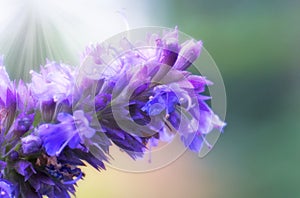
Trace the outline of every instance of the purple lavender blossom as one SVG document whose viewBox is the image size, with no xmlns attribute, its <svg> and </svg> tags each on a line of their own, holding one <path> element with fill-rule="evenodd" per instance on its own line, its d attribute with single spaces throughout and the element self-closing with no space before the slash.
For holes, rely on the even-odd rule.
<svg viewBox="0 0 300 198">
<path fill-rule="evenodd" d="M 120 41 L 119 47 L 99 45 L 88 46 L 81 57 L 80 67 L 74 67 L 60 63 L 47 61 L 46 65 L 41 67 L 40 73 L 31 71 L 32 79 L 28 85 L 21 81 L 17 83 L 10 80 L 3 64 L 3 58 L 0 57 L 0 188 L 0 197 L 68 197 L 75 192 L 75 184 L 85 176 L 80 167 L 88 163 L 97 170 L 105 169 L 105 162 L 110 160 L 110 147 L 114 144 L 134 159 L 142 157 L 146 150 L 157 145 L 159 141 L 170 142 L 178 134 L 184 145 L 192 151 L 199 152 L 204 145 L 211 146 L 206 137 L 215 129 L 221 131 L 225 125 L 206 102 L 211 97 L 203 95 L 207 87 L 213 84 L 203 76 L 194 75 L 187 70 L 200 55 L 202 47 L 202 41 L 189 40 L 180 45 L 177 27 L 175 30 L 167 32 L 160 36 L 156 34 L 150 35 L 144 43 L 144 48 L 136 48 L 128 39 L 124 38 Z"/>
<path fill-rule="evenodd" d="M 65 147 L 68 146 L 72 149 L 80 149 L 85 150 L 84 143 L 85 138 L 91 138 L 95 133 L 95 129 L 91 128 L 88 120 L 85 116 L 83 111 L 75 111 L 73 116 L 65 113 L 61 113 L 57 116 L 58 124 L 44 124 L 40 126 L 37 130 L 38 136 L 42 139 L 43 143 L 43 147 L 45 148 L 46 152 L 49 156 L 59 156 Z"/>
<path fill-rule="evenodd" d="M 21 139 L 22 150 L 23 154 L 27 155 L 30 154 L 38 153 L 40 150 L 42 145 L 42 141 L 39 136 L 34 135 L 30 134 L 31 135 L 26 136 Z"/>
<path fill-rule="evenodd" d="M 99 121 L 105 129 L 108 136 L 112 139 L 115 137 L 110 135 L 110 133 L 115 134 L 120 139 L 114 143 L 129 153 L 133 150 L 125 143 L 120 144 L 121 140 L 127 140 L 121 131 L 123 131 L 135 138 L 137 143 L 134 147 L 138 148 L 138 142 L 145 144 L 150 138 L 155 137 L 167 142 L 171 141 L 175 134 L 179 134 L 184 144 L 195 152 L 199 152 L 203 145 L 211 146 L 206 140 L 205 136 L 214 129 L 222 130 L 225 124 L 212 111 L 205 101 L 210 98 L 202 95 L 201 94 L 205 91 L 205 87 L 213 84 L 203 76 L 196 76 L 185 70 L 195 61 L 200 54 L 203 42 L 199 41 L 190 40 L 180 45 L 178 42 L 178 35 L 177 28 L 173 31 L 168 32 L 161 38 L 156 35 L 152 36 L 147 43 L 154 44 L 154 47 L 136 50 L 125 40 L 122 45 L 125 53 L 116 54 L 117 59 L 109 66 L 113 67 L 115 71 L 114 75 L 108 79 L 96 97 L 96 108 Z M 105 63 L 97 53 L 99 49 L 103 50 L 103 47 L 93 47 L 88 50 L 90 56 L 105 68 Z M 143 153 L 143 148 L 139 148 L 135 151 Z"/>
<path fill-rule="evenodd" d="M 68 111 L 61 113 L 61 111 L 70 110 L 66 108 L 68 101 L 70 95 L 65 94 L 62 86 L 67 86 L 71 84 L 61 84 L 61 87 L 57 88 L 55 83 L 59 84 L 58 79 L 52 76 L 58 68 L 64 71 L 72 71 L 65 68 L 62 69 L 58 66 L 49 66 L 47 71 L 52 74 L 47 75 L 44 69 L 43 75 L 33 74 L 39 77 L 43 76 L 46 80 L 44 82 L 48 89 L 53 91 L 37 92 L 38 80 L 34 86 L 32 83 L 28 86 L 21 81 L 17 84 L 9 79 L 4 67 L 1 66 L 0 71 L 1 80 L 0 89 L 0 110 L 1 114 L 0 119 L 1 123 L 0 128 L 0 189 L 1 197 L 41 197 L 45 195 L 49 197 L 70 197 L 69 193 L 75 193 L 74 186 L 78 180 L 84 178 L 84 173 L 77 167 L 84 165 L 83 160 L 85 160 L 97 169 L 105 167 L 102 161 L 107 159 L 102 151 L 96 151 L 97 144 L 93 147 L 90 146 L 94 153 L 98 154 L 97 158 L 88 151 L 78 151 L 79 145 L 84 143 L 80 141 L 83 138 L 90 138 L 94 133 L 93 128 L 87 128 L 89 122 L 84 116 L 83 112 L 75 111 L 73 116 L 69 115 L 73 120 L 64 120 L 61 115 L 65 114 L 68 115 Z M 43 122 L 52 120 L 65 121 L 64 126 L 69 127 L 71 133 L 73 133 L 76 141 L 68 142 L 70 146 L 75 149 L 70 150 L 62 148 L 63 152 L 58 156 L 51 156 L 47 154 L 48 146 L 44 147 L 51 136 L 39 136 L 38 129 L 43 128 Z M 43 101 L 50 99 L 58 101 L 51 103 L 45 108 Z M 70 129 L 71 123 L 77 125 Z M 48 123 L 53 126 L 60 125 L 58 124 Z M 50 146 L 55 145 L 54 141 Z M 58 116 L 53 112 L 58 112 Z M 105 143 L 102 148 L 105 148 Z"/>
<path fill-rule="evenodd" d="M 33 96 L 40 101 L 48 101 L 52 99 L 56 102 L 60 102 L 67 99 L 67 100 L 71 101 L 72 94 L 75 78 L 74 74 L 74 70 L 71 66 L 54 62 L 47 61 L 47 64 L 43 67 L 41 67 L 40 73 L 33 71 L 30 72 L 32 76 L 32 81 L 29 86 Z"/>
<path fill-rule="evenodd" d="M 4 179 L 0 179 L 0 197 L 3 198 L 13 198 L 15 195 L 15 186 L 9 181 Z"/>
</svg>

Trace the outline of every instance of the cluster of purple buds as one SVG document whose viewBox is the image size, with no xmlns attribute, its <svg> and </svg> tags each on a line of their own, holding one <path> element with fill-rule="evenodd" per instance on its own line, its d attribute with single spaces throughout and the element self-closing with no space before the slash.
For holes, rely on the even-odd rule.
<svg viewBox="0 0 300 198">
<path fill-rule="evenodd" d="M 152 34 L 145 43 L 155 48 L 145 48 L 133 49 L 132 44 L 125 39 L 120 41 L 120 48 L 113 48 L 109 46 L 97 45 L 87 47 L 81 58 L 81 67 L 73 67 L 65 64 L 47 61 L 46 65 L 41 67 L 41 72 L 31 71 L 32 78 L 30 83 L 11 81 L 3 65 L 3 58 L 0 59 L 0 186 L 0 198 L 21 197 L 69 197 L 74 194 L 77 181 L 83 178 L 84 174 L 80 168 L 87 163 L 98 170 L 106 168 L 104 163 L 110 161 L 110 146 L 115 145 L 134 159 L 140 158 L 149 147 L 156 146 L 159 141 L 171 142 L 175 135 L 179 135 L 184 145 L 193 151 L 199 152 L 204 145 L 210 146 L 205 136 L 215 129 L 222 131 L 224 124 L 205 101 L 211 98 L 203 94 L 207 86 L 213 84 L 203 76 L 194 75 L 187 70 L 198 57 L 202 48 L 202 43 L 190 40 L 180 44 L 178 40 L 178 32 L 176 28 L 160 36 Z M 107 55 L 111 55 L 115 58 L 108 63 Z"/>
</svg>

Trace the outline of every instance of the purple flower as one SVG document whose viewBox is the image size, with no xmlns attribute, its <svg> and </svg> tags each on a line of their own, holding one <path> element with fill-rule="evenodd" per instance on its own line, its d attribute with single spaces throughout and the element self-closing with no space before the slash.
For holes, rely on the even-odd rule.
<svg viewBox="0 0 300 198">
<path fill-rule="evenodd" d="M 30 90 L 28 88 L 25 83 L 21 80 L 20 80 L 16 89 L 17 96 L 17 107 L 19 111 L 26 112 L 33 112 L 36 107 L 36 101 L 33 97 Z"/>
<path fill-rule="evenodd" d="M 200 94 L 205 91 L 206 86 L 213 84 L 204 77 L 193 75 L 185 70 L 197 59 L 200 54 L 203 42 L 191 40 L 187 41 L 181 45 L 178 42 L 178 33 L 176 28 L 174 31 L 168 32 L 161 38 L 154 34 L 148 41 L 151 45 L 155 45 L 155 48 L 150 48 L 135 50 L 126 39 L 121 41 L 121 45 L 127 51 L 114 62 L 120 65 L 115 67 L 121 69 L 109 80 L 113 82 L 113 89 L 105 89 L 105 83 L 96 98 L 96 107 L 99 120 L 102 125 L 107 131 L 106 133 L 110 139 L 114 140 L 117 145 L 125 150 L 130 150 L 129 146 L 124 143 L 125 137 L 124 132 L 129 134 L 134 137 L 138 143 L 142 139 L 143 143 L 153 137 L 157 137 L 157 132 L 159 135 L 159 139 L 165 141 L 171 141 L 175 134 L 178 133 L 185 145 L 194 151 L 199 152 L 204 143 L 210 145 L 204 138 L 215 128 L 221 131 L 225 124 L 216 116 L 205 102 L 209 97 Z M 103 100 L 104 96 L 110 100 Z M 110 105 L 106 102 L 102 101 L 109 101 Z M 138 148 L 137 143 L 134 147 Z M 143 148 L 139 149 L 143 152 Z"/>
<path fill-rule="evenodd" d="M 11 82 L 9 77 L 4 66 L 1 64 L 0 65 L 0 80 L 1 78 L 0 85 L 0 97 L 1 101 L 6 102 L 7 100 L 7 90 L 13 90 L 13 83 Z M 2 58 L 0 58 L 0 59 L 0 63 L 4 63 L 3 62 Z"/>
<path fill-rule="evenodd" d="M 56 106 L 56 102 L 52 99 L 47 100 L 43 101 L 42 101 L 40 105 L 40 109 L 42 120 L 45 122 L 52 122 L 53 119 L 55 115 Z"/>
<path fill-rule="evenodd" d="M 177 59 L 180 48 L 178 41 L 178 32 L 176 27 L 175 30 L 170 32 L 166 33 L 162 39 L 157 39 L 157 47 L 161 48 L 159 54 L 158 62 L 171 66 L 173 66 Z"/>
<path fill-rule="evenodd" d="M 32 135 L 29 135 L 21 139 L 22 146 L 22 150 L 25 155 L 32 154 L 39 152 L 41 148 L 42 144 L 42 140 L 37 136 L 30 134 Z"/>
<path fill-rule="evenodd" d="M 72 67 L 68 65 L 51 62 L 48 61 L 46 65 L 42 67 L 40 73 L 34 72 L 36 71 L 31 71 L 32 81 L 29 86 L 30 86 L 30 90 L 35 98 L 39 101 L 47 101 L 52 99 L 56 102 L 60 102 L 66 99 L 71 101 L 72 97 L 72 92 L 74 88 L 75 81 L 74 76 L 74 71 Z"/>
<path fill-rule="evenodd" d="M 32 126 L 33 122 L 34 116 L 33 114 L 27 115 L 23 113 L 21 114 L 20 114 L 15 118 L 13 130 L 14 135 L 20 137 L 28 131 L 29 131 Z"/>
<path fill-rule="evenodd" d="M 35 169 L 33 167 L 32 163 L 29 162 L 24 160 L 21 160 L 17 162 L 14 167 L 15 167 L 16 172 L 23 176 L 24 176 L 24 180 L 27 181 L 32 175 L 37 173 Z"/>
<path fill-rule="evenodd" d="M 110 48 L 107 48 L 98 44 L 94 45 L 87 46 L 84 52 L 81 56 L 80 70 L 77 70 L 77 80 L 79 84 L 86 83 L 84 84 L 89 84 L 93 83 L 93 80 L 98 80 L 102 78 L 106 78 L 107 79 L 112 77 L 122 68 L 118 68 L 122 65 L 114 64 L 109 64 L 108 62 L 115 56 L 116 56 L 114 49 Z"/>
<path fill-rule="evenodd" d="M 83 111 L 75 111 L 73 116 L 66 113 L 62 113 L 58 114 L 57 119 L 60 122 L 57 124 L 44 124 L 38 127 L 37 132 L 43 142 L 43 146 L 45 149 L 48 155 L 53 156 L 58 156 L 63 150 L 67 146 L 73 149 L 77 148 L 80 149 L 86 149 L 83 145 L 85 139 L 91 138 L 95 133 L 95 129 L 91 128 L 88 120 L 85 116 Z"/>
<path fill-rule="evenodd" d="M 178 58 L 174 65 L 174 68 L 180 70 L 185 70 L 199 57 L 202 47 L 202 41 L 199 41 L 197 42 L 193 40 L 188 40 L 190 41 L 187 41 L 181 45 L 181 49 L 178 55 Z"/>
<path fill-rule="evenodd" d="M 207 137 L 215 128 L 221 132 L 225 124 L 213 111 L 206 101 L 211 97 L 204 95 L 206 87 L 213 84 L 203 76 L 194 75 L 186 70 L 191 66 L 201 53 L 202 41 L 189 40 L 180 45 L 178 37 L 178 31 L 176 27 L 174 31 L 166 31 L 162 36 L 155 34 L 149 35 L 145 42 L 134 44 L 125 38 L 121 39 L 119 46 L 92 45 L 87 47 L 80 60 L 80 67 L 76 68 L 60 63 L 48 62 L 42 67 L 40 73 L 31 71 L 32 80 L 28 85 L 21 81 L 17 83 L 11 81 L 3 66 L 3 57 L 0 57 L 0 188 L 0 197 L 70 197 L 70 193 L 75 194 L 75 184 L 85 176 L 80 167 L 88 163 L 98 170 L 105 169 L 104 162 L 109 160 L 109 147 L 114 144 L 134 159 L 142 157 L 146 150 L 158 145 L 159 141 L 171 142 L 177 133 L 186 147 L 195 152 L 200 152 L 204 145 L 211 147 Z"/>
<path fill-rule="evenodd" d="M 16 189 L 15 185 L 14 185 L 9 181 L 5 179 L 1 179 L 0 177 L 0 197 L 3 198 L 14 198 L 15 196 L 15 187 Z"/>
<path fill-rule="evenodd" d="M 0 66 L 0 76 L 1 80 L 0 85 L 0 121 L 1 123 L 0 130 L 7 135 L 5 139 L 17 138 L 21 136 L 29 130 L 33 122 L 34 113 L 32 113 L 34 110 L 34 101 L 28 89 L 25 84 L 20 80 L 17 87 L 15 83 L 11 82 L 6 72 L 4 67 Z"/>
<path fill-rule="evenodd" d="M 0 80 L 1 78 L 0 85 L 0 130 L 3 130 L 8 131 L 12 123 L 15 116 L 16 110 L 16 102 L 17 104 L 16 97 L 16 93 L 13 84 L 9 79 L 8 75 L 6 72 L 4 67 L 0 67 Z"/>
</svg>

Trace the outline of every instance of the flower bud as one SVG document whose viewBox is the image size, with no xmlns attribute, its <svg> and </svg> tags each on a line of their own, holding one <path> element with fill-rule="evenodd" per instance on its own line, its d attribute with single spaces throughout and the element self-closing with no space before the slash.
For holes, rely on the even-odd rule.
<svg viewBox="0 0 300 198">
<path fill-rule="evenodd" d="M 33 135 L 29 135 L 21 139 L 22 145 L 23 154 L 30 154 L 38 152 L 40 150 L 42 143 L 41 139 L 37 136 Z"/>
</svg>

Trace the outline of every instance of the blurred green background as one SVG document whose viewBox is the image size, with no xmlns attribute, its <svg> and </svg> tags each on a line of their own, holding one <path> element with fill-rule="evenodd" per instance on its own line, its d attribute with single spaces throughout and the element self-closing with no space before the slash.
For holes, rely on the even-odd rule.
<svg viewBox="0 0 300 198">
<path fill-rule="evenodd" d="M 156 7 L 160 14 L 159 18 L 169 25 L 177 25 L 184 31 L 196 38 L 201 38 L 206 48 L 211 54 L 216 62 L 222 74 L 226 87 L 228 103 L 226 120 L 228 125 L 215 148 L 204 160 L 200 160 L 199 164 L 209 164 L 214 174 L 215 183 L 219 183 L 221 187 L 216 189 L 218 193 L 209 197 L 235 198 L 272 197 L 300 197 L 300 157 L 299 153 L 300 147 L 300 126 L 299 122 L 300 104 L 300 36 L 300 1 L 240 1 L 236 0 L 222 1 L 207 1 L 169 2 L 164 4 L 159 11 L 160 6 Z"/>
<path fill-rule="evenodd" d="M 128 1 L 113 1 L 112 10 L 124 8 L 129 24 L 133 21 L 133 27 L 153 25 L 171 27 L 178 26 L 181 31 L 186 33 L 197 39 L 203 40 L 205 48 L 209 51 L 221 71 L 226 88 L 228 104 L 226 121 L 228 125 L 212 152 L 203 159 L 199 159 L 194 153 L 187 152 L 180 158 L 169 166 L 154 172 L 136 174 L 123 172 L 110 168 L 100 174 L 88 167 L 86 179 L 80 182 L 77 197 L 82 198 L 114 197 L 127 198 L 132 197 L 217 198 L 295 198 L 300 197 L 300 121 L 299 117 L 300 105 L 300 1 L 258 0 L 234 0 L 220 1 L 215 0 L 181 1 L 175 0 Z M 62 60 L 72 63 L 77 63 L 74 54 L 79 52 L 66 48 L 67 42 L 62 45 L 60 34 L 64 30 L 54 25 L 55 29 L 51 29 L 51 50 L 59 52 L 49 57 L 58 60 Z M 0 52 L 7 54 L 7 63 L 10 74 L 15 77 L 26 76 L 26 71 L 17 73 L 23 68 L 15 65 L 14 60 L 18 59 L 19 54 L 7 49 L 7 45 L 1 45 Z M 43 63 L 44 56 L 50 56 L 45 49 L 32 47 L 32 50 L 42 50 L 45 54 L 37 58 L 32 67 Z M 104 8 L 100 6 L 94 8 L 100 12 Z M 113 24 L 101 26 L 104 30 Z M 83 49 L 83 45 L 79 42 L 78 49 Z M 97 27 L 97 17 L 93 22 Z M 104 38 L 99 36 L 99 42 Z M 83 14 L 78 18 L 85 18 Z M 23 34 L 16 34 L 21 38 Z M 3 44 L 3 38 L 0 43 Z"/>
<path fill-rule="evenodd" d="M 226 121 L 228 125 L 213 151 L 205 158 L 194 164 L 195 167 L 205 164 L 211 168 L 213 181 L 209 184 L 217 191 L 203 197 L 200 193 L 198 197 L 243 198 L 264 197 L 280 198 L 285 197 L 300 197 L 300 157 L 299 153 L 300 147 L 300 62 L 300 1 L 254 0 L 250 1 L 244 0 L 211 1 L 201 0 L 197 1 L 166 1 L 162 6 L 157 2 L 153 4 L 159 19 L 167 26 L 178 25 L 180 29 L 196 38 L 203 39 L 205 47 L 213 57 L 221 71 L 226 88 L 228 104 Z"/>
</svg>

